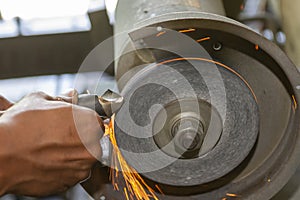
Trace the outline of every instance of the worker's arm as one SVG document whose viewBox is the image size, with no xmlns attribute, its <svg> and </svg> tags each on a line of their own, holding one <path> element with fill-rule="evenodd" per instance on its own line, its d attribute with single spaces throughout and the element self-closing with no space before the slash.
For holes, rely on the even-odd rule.
<svg viewBox="0 0 300 200">
<path fill-rule="evenodd" d="M 42 93 L 35 93 L 26 97 L 16 104 L 12 106 L 0 117 L 0 196 L 4 194 L 9 193 L 31 196 L 43 196 L 58 193 L 66 190 L 77 183 L 87 178 L 93 165 L 101 155 L 101 149 L 99 140 L 103 133 L 103 125 L 100 119 L 94 111 L 64 102 L 55 99 Z"/>
</svg>

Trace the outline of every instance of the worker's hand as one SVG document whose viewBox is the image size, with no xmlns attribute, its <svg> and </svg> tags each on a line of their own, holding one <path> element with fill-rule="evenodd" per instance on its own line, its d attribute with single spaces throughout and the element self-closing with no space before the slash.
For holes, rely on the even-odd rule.
<svg viewBox="0 0 300 200">
<path fill-rule="evenodd" d="M 101 155 L 101 149 L 99 141 L 103 133 L 103 125 L 101 120 L 95 112 L 89 109 L 77 106 L 61 100 L 61 98 L 54 98 L 42 93 L 35 93 L 29 95 L 8 109 L 0 119 L 0 195 L 10 193 L 31 196 L 43 196 L 62 192 L 79 182 L 89 177 L 91 168 Z"/>
<path fill-rule="evenodd" d="M 4 111 L 8 109 L 12 106 L 13 106 L 13 103 L 8 100 L 4 97 L 0 95 L 0 111 Z"/>
</svg>

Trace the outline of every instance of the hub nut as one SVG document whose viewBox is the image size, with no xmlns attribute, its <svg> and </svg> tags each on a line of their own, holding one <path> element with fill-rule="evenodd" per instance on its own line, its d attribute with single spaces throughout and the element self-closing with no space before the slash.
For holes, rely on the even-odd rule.
<svg viewBox="0 0 300 200">
<path fill-rule="evenodd" d="M 200 150 L 205 136 L 203 124 L 202 125 L 201 121 L 195 118 L 189 118 L 185 117 L 180 119 L 174 123 L 172 130 L 172 136 L 174 137 L 174 141 L 175 149 L 183 158 L 193 158 L 197 156 Z"/>
</svg>

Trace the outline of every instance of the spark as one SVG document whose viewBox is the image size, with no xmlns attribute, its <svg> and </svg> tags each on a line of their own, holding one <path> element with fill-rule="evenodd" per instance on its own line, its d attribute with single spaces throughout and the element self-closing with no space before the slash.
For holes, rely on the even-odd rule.
<svg viewBox="0 0 300 200">
<path fill-rule="evenodd" d="M 181 33 L 185 33 L 192 32 L 196 31 L 196 29 L 190 28 L 191 29 L 186 29 L 178 31 Z"/>
<path fill-rule="evenodd" d="M 159 37 L 165 34 L 167 32 L 165 31 L 161 31 L 163 32 L 159 32 L 156 36 L 157 37 Z"/>
<path fill-rule="evenodd" d="M 155 185 L 155 186 L 160 193 L 163 194 L 164 194 L 160 187 L 157 185 Z"/>
<path fill-rule="evenodd" d="M 113 168 L 110 169 L 110 179 L 115 190 L 119 191 L 119 174 L 121 171 L 125 186 L 123 190 L 126 200 L 149 200 L 152 198 L 155 200 L 159 200 L 155 193 L 153 189 L 148 185 L 135 169 L 130 166 L 122 155 L 120 150 L 118 146 L 114 130 L 114 121 L 115 115 L 112 115 L 109 125 L 105 125 L 105 135 L 108 135 L 113 148 L 112 159 L 112 164 Z M 162 193 L 161 189 L 157 186 L 157 190 Z"/>
<path fill-rule="evenodd" d="M 256 102 L 258 102 L 258 100 L 254 92 L 254 91 L 250 85 L 242 75 L 241 75 L 233 69 L 226 65 L 222 63 L 212 60 L 204 58 L 200 58 L 194 57 L 196 58 L 190 57 L 192 58 L 176 58 L 168 60 L 162 62 L 157 64 L 156 66 L 158 66 L 162 65 L 176 61 L 189 60 L 198 60 L 207 62 L 215 64 L 220 66 L 235 74 L 236 75 L 244 82 L 251 92 Z"/>
<path fill-rule="evenodd" d="M 259 45 L 256 44 L 255 46 L 255 50 L 258 51 L 259 49 Z"/>
<path fill-rule="evenodd" d="M 226 196 L 231 197 L 239 197 L 239 195 L 231 193 L 227 193 Z"/>
<path fill-rule="evenodd" d="M 129 200 L 129 198 L 126 188 L 124 188 L 124 192 L 126 197 L 126 200 Z"/>
<path fill-rule="evenodd" d="M 203 38 L 196 40 L 197 42 L 201 42 L 206 41 L 211 39 L 211 37 L 207 37 Z"/>
<path fill-rule="evenodd" d="M 119 188 L 117 183 L 115 183 L 114 186 L 115 190 L 119 191 Z"/>
<path fill-rule="evenodd" d="M 292 97 L 294 105 L 294 109 L 296 110 L 298 106 L 297 100 L 296 99 L 294 95 L 292 95 Z"/>
<path fill-rule="evenodd" d="M 243 11 L 245 8 L 244 4 L 241 4 L 240 6 L 240 10 Z"/>
</svg>

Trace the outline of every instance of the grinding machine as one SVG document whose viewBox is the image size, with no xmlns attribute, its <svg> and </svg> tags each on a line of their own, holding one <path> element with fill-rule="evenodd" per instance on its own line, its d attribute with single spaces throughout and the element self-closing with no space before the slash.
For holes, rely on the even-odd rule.
<svg viewBox="0 0 300 200">
<path fill-rule="evenodd" d="M 298 167 L 300 149 L 299 132 L 299 112 L 298 103 L 300 92 L 300 77 L 294 65 L 279 47 L 240 23 L 226 17 L 221 0 L 120 0 L 116 9 L 115 39 L 115 75 L 120 92 L 125 101 L 115 118 L 115 133 L 118 145 L 125 159 L 143 178 L 151 186 L 159 188 L 163 193 L 156 191 L 158 199 L 175 200 L 191 199 L 200 200 L 222 200 L 236 199 L 259 200 L 271 199 L 287 182 Z M 124 194 L 114 190 L 112 184 L 104 178 L 108 170 L 101 167 L 91 179 L 92 184 L 86 183 L 85 186 L 95 199 L 125 199 Z"/>
</svg>

